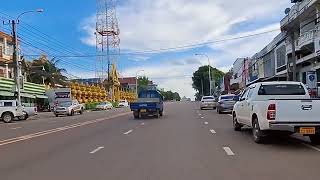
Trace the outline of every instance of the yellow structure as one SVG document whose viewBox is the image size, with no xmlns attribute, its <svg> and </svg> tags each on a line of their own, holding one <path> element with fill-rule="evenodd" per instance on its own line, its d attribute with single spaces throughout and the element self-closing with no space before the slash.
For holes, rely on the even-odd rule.
<svg viewBox="0 0 320 180">
<path fill-rule="evenodd" d="M 115 64 L 112 64 L 111 78 L 112 84 L 112 100 L 118 102 L 120 100 L 127 100 L 129 102 L 134 102 L 132 101 L 136 100 L 136 94 L 134 92 L 130 92 L 121 90 L 121 85 L 119 79 L 119 75 L 116 69 L 116 68 Z"/>
<path fill-rule="evenodd" d="M 77 99 L 80 102 L 78 103 L 83 103 L 100 102 L 109 100 L 107 94 L 107 92 L 104 87 L 96 86 L 90 85 L 92 86 L 87 85 L 83 85 L 78 83 L 72 83 L 71 86 L 71 91 L 73 98 L 73 99 Z"/>
</svg>

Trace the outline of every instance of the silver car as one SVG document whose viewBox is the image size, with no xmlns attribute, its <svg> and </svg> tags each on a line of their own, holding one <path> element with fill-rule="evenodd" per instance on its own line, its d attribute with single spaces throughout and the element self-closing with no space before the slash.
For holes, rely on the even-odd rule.
<svg viewBox="0 0 320 180">
<path fill-rule="evenodd" d="M 215 109 L 216 107 L 216 100 L 214 96 L 203 96 L 201 100 L 200 108 L 201 110 L 204 109 Z"/>
<path fill-rule="evenodd" d="M 218 100 L 216 109 L 217 111 L 217 113 L 221 114 L 223 112 L 232 112 L 234 105 L 238 99 L 238 96 L 233 94 L 229 94 L 227 95 L 221 95 Z"/>
</svg>

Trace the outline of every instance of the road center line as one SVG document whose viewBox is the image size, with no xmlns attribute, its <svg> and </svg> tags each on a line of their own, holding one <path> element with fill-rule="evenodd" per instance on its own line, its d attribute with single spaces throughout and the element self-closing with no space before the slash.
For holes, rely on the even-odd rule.
<svg viewBox="0 0 320 180">
<path fill-rule="evenodd" d="M 90 152 L 90 154 L 93 154 L 105 148 L 102 146 L 100 147 L 99 147 Z"/>
<path fill-rule="evenodd" d="M 129 111 L 128 113 L 124 113 L 108 117 L 103 119 L 99 119 L 87 121 L 82 123 L 78 123 L 67 126 L 62 127 L 48 130 L 43 131 L 27 135 L 17 137 L 0 141 L 0 146 L 2 146 L 18 142 L 27 140 L 38 137 L 50 134 L 56 133 L 62 131 L 64 131 L 75 128 L 100 122 L 111 119 L 123 116 L 129 114 Z"/>
<path fill-rule="evenodd" d="M 204 122 L 205 126 L 206 125 L 210 124 L 208 122 Z"/>
<path fill-rule="evenodd" d="M 23 127 L 16 127 L 14 128 L 10 128 L 13 130 L 21 129 Z"/>
<path fill-rule="evenodd" d="M 234 156 L 235 155 L 230 148 L 231 147 L 223 147 L 223 148 L 227 155 L 232 156 Z"/>
<path fill-rule="evenodd" d="M 307 147 L 317 151 L 320 152 L 320 148 L 318 148 L 309 144 L 305 143 L 300 143 L 303 145 Z"/>
<path fill-rule="evenodd" d="M 124 135 L 128 135 L 129 134 L 134 131 L 132 130 L 130 130 L 126 132 L 125 131 Z"/>
<path fill-rule="evenodd" d="M 213 134 L 216 134 L 216 131 L 212 129 L 209 131 Z"/>
</svg>

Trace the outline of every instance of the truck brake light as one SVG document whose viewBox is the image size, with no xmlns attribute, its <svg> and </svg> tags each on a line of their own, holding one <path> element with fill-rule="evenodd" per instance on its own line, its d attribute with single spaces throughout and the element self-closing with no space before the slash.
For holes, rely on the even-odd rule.
<svg viewBox="0 0 320 180">
<path fill-rule="evenodd" d="M 275 120 L 276 114 L 276 104 L 270 104 L 268 107 L 267 115 L 267 119 L 270 120 Z"/>
</svg>

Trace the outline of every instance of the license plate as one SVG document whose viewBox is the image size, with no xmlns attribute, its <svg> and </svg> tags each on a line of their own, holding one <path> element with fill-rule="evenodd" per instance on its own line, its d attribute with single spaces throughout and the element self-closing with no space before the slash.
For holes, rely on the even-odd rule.
<svg viewBox="0 0 320 180">
<path fill-rule="evenodd" d="M 141 108 L 140 112 L 144 113 L 148 111 L 146 109 L 142 109 Z"/>
<path fill-rule="evenodd" d="M 316 130 L 315 127 L 300 127 L 299 132 L 301 134 L 316 134 Z"/>
</svg>

